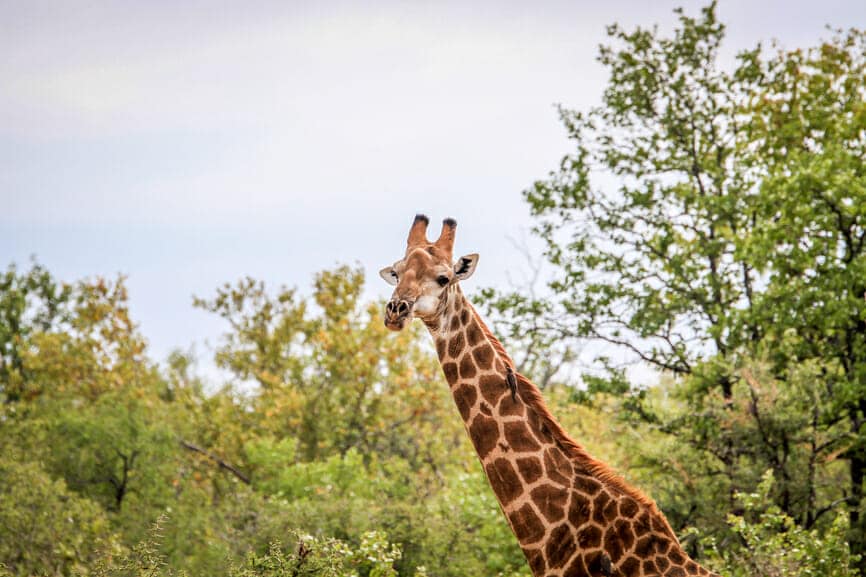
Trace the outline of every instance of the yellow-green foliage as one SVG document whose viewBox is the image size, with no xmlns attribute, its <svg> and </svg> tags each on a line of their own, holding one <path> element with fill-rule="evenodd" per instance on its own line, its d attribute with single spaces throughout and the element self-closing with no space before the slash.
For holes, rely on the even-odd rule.
<svg viewBox="0 0 866 577">
<path fill-rule="evenodd" d="M 12 575 L 28 576 L 37 574 L 58 575 L 69 575 L 75 572 L 86 574 L 100 557 L 105 558 L 119 551 L 107 513 L 96 503 L 69 490 L 62 479 L 54 480 L 35 462 L 15 462 L 13 455 L 5 454 L 0 463 L 0 561 Z"/>
<path fill-rule="evenodd" d="M 770 497 L 774 482 L 772 471 L 766 471 L 754 493 L 738 494 L 737 498 L 742 506 L 742 514 L 729 514 L 728 522 L 742 545 L 733 547 L 722 544 L 715 537 L 707 537 L 702 545 L 707 547 L 707 563 L 723 575 L 731 577 L 851 577 L 859 574 L 855 568 L 859 556 L 853 555 L 845 539 L 849 524 L 844 514 L 836 514 L 827 531 L 804 529 L 775 505 Z M 700 541 L 703 537 L 701 531 L 694 529 L 688 533 Z"/>
<path fill-rule="evenodd" d="M 24 280 L 54 281 L 38 266 L 29 272 L 9 271 L 0 303 L 28 302 L 28 307 L 7 307 L 7 338 L 17 346 L 3 346 L 5 374 L 0 386 L 4 401 L 0 418 L 0 512 L 6 525 L 27 538 L 0 533 L 0 561 L 14 574 L 198 574 L 223 575 L 268 569 L 277 574 L 292 563 L 301 539 L 315 550 L 305 561 L 309 575 L 339 557 L 346 574 L 414 575 L 519 574 L 525 564 L 470 446 L 426 335 L 415 329 L 396 336 L 386 331 L 377 315 L 381 305 L 358 302 L 363 288 L 361 272 L 344 267 L 317 275 L 311 300 L 282 289 L 271 295 L 262 284 L 247 280 L 218 290 L 216 298 L 197 302 L 226 319 L 228 332 L 217 353 L 217 362 L 229 372 L 229 383 L 219 389 L 195 376 L 190 357 L 176 352 L 162 368 L 151 361 L 129 316 L 122 281 L 84 281 L 65 288 L 62 301 L 50 301 Z M 52 309 L 53 320 L 33 323 L 42 307 Z M 158 532 L 148 529 L 159 519 Z"/>
<path fill-rule="evenodd" d="M 717 61 L 724 32 L 713 3 L 694 18 L 681 12 L 673 34 L 612 26 L 599 58 L 611 75 L 600 106 L 585 113 L 561 110 L 574 149 L 557 171 L 525 193 L 555 278 L 545 296 L 481 291 L 487 316 L 521 369 L 543 388 L 551 408 L 574 437 L 657 500 L 690 553 L 730 575 L 855 575 L 866 548 L 866 280 L 866 34 L 852 29 L 808 50 L 744 52 L 728 72 Z M 472 450 L 421 322 L 396 335 L 381 323 L 381 303 L 362 302 L 364 271 L 345 266 L 315 274 L 311 293 L 244 278 L 192 303 L 221 320 L 225 329 L 213 359 L 226 378 L 206 381 L 196 374 L 194 356 L 177 350 L 164 363 L 152 358 L 130 312 L 123 280 L 90 279 L 64 285 L 36 263 L 26 272 L 11 266 L 0 277 L 0 568 L 11 575 L 409 576 L 528 575 L 528 569 Z M 657 387 L 635 386 L 611 350 L 617 348 L 664 373 Z M 577 378 L 580 345 L 593 338 L 594 371 Z"/>
</svg>

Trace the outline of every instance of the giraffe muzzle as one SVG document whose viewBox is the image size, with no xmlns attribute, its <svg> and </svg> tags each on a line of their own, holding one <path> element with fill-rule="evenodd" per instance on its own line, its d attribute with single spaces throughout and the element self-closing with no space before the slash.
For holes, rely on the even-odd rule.
<svg viewBox="0 0 866 577">
<path fill-rule="evenodd" d="M 414 301 L 399 299 L 393 299 L 387 303 L 385 310 L 385 317 L 384 322 L 385 326 L 391 330 L 398 331 L 404 327 L 414 305 Z"/>
</svg>

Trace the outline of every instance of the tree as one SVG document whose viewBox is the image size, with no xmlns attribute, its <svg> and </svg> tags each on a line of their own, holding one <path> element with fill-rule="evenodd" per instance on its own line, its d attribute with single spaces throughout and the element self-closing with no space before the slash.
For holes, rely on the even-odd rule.
<svg viewBox="0 0 866 577">
<path fill-rule="evenodd" d="M 311 300 L 285 288 L 270 293 L 263 283 L 248 279 L 221 287 L 212 299 L 196 299 L 196 305 L 223 317 L 231 327 L 217 351 L 217 363 L 233 372 L 235 390 L 245 390 L 227 407 L 246 422 L 234 427 L 213 396 L 200 407 L 207 413 L 197 443 L 247 470 L 256 493 L 269 499 L 265 507 L 256 507 L 236 529 L 244 535 L 242 541 L 265 545 L 295 529 L 315 535 L 335 538 L 362 548 L 364 533 L 380 529 L 404 549 L 396 565 L 401 574 L 414 574 L 416 565 L 434 566 L 441 575 L 513 572 L 526 565 L 524 557 L 508 532 L 466 435 L 422 325 L 395 336 L 381 322 L 382 303 L 362 304 L 363 271 L 342 267 L 316 274 Z"/>
<path fill-rule="evenodd" d="M 417 329 L 395 337 L 381 324 L 379 303 L 364 306 L 359 301 L 363 285 L 362 271 L 342 267 L 316 275 L 313 300 L 320 314 L 311 314 L 312 304 L 296 296 L 295 291 L 284 288 L 271 296 L 263 284 L 249 279 L 223 286 L 212 300 L 196 299 L 195 305 L 222 316 L 232 326 L 217 354 L 217 364 L 231 371 L 239 381 L 258 385 L 252 402 L 256 411 L 267 418 L 259 421 L 260 432 L 278 436 L 298 436 L 299 447 L 295 458 L 306 462 L 355 449 L 367 456 L 395 453 L 416 463 L 432 462 L 431 451 L 441 450 L 441 443 L 453 443 L 460 431 L 452 426 L 450 435 L 432 435 L 423 445 L 409 431 L 424 431 L 441 425 L 443 412 L 452 408 L 445 404 L 438 366 L 421 343 Z"/>
<path fill-rule="evenodd" d="M 607 379 L 591 379 L 589 392 L 608 391 L 622 396 L 631 416 L 671 434 L 703 454 L 702 475 L 725 479 L 723 509 L 736 509 L 735 492 L 752 489 L 765 468 L 775 469 L 780 488 L 776 496 L 785 513 L 809 526 L 829 507 L 847 506 L 855 552 L 863 552 L 862 499 L 866 434 L 860 432 L 866 416 L 866 307 L 864 301 L 866 175 L 864 171 L 866 68 L 863 31 L 842 32 L 813 49 L 767 52 L 760 47 L 739 54 L 733 71 L 722 70 L 717 60 L 724 33 L 713 2 L 693 18 L 679 11 L 679 25 L 670 38 L 642 27 L 628 33 L 615 24 L 607 29 L 612 43 L 601 48 L 599 60 L 611 72 L 601 105 L 586 112 L 559 110 L 575 149 L 546 180 L 537 182 L 525 195 L 556 276 L 550 286 L 555 304 L 537 307 L 558 332 L 573 338 L 598 340 L 674 377 L 684 412 L 672 416 L 645 390 L 630 388 L 613 360 L 598 359 L 614 369 Z M 817 372 L 822 386 L 807 389 L 812 397 L 785 404 L 786 411 L 821 407 L 817 414 L 801 414 L 826 442 L 813 446 L 785 426 L 763 436 L 758 399 L 738 406 L 740 396 L 749 392 L 742 368 L 763 360 L 769 363 L 769 379 L 794 393 L 793 376 L 804 364 Z M 838 494 L 795 485 L 816 476 L 802 474 L 809 463 L 819 468 L 839 457 L 849 460 L 849 479 Z M 745 442 L 738 427 L 725 426 L 737 411 L 755 434 Z M 804 448 L 812 455 L 794 460 L 792 454 Z"/>
<path fill-rule="evenodd" d="M 57 283 L 43 267 L 35 262 L 27 273 L 19 275 L 16 266 L 11 264 L 0 278 L 0 397 L 7 403 L 14 402 L 29 394 L 25 387 L 26 370 L 23 365 L 22 352 L 26 350 L 28 339 L 34 331 L 49 331 L 55 328 L 67 318 L 72 288 L 68 285 Z"/>
<path fill-rule="evenodd" d="M 858 560 L 851 552 L 845 539 L 847 519 L 844 515 L 838 515 L 828 531 L 823 534 L 815 529 L 809 530 L 803 528 L 773 504 L 769 496 L 773 483 L 772 473 L 768 470 L 754 493 L 737 495 L 738 500 L 742 502 L 743 515 L 730 515 L 728 521 L 740 539 L 739 543 L 721 545 L 712 538 L 708 538 L 709 558 L 710 566 L 721 574 L 733 577 L 798 577 L 806 575 L 813 577 L 854 577 L 860 574 L 855 567 Z M 700 538 L 700 531 L 692 531 L 690 535 Z"/>
<path fill-rule="evenodd" d="M 171 480 L 190 457 L 177 442 L 188 429 L 183 406 L 171 397 L 184 397 L 182 387 L 173 388 L 146 354 L 145 343 L 131 319 L 123 278 L 111 282 L 99 278 L 67 284 L 58 283 L 46 270 L 37 265 L 23 274 L 10 266 L 0 289 L 0 333 L 10 338 L 7 380 L 2 383 L 6 402 L 0 406 L 0 451 L 9 458 L 36 463 L 52 487 L 62 487 L 61 498 L 87 502 L 117 534 L 118 541 L 132 544 L 142 536 L 148 522 L 173 503 L 176 496 Z M 3 499 L 14 502 L 18 495 L 29 495 L 27 487 L 12 487 Z M 22 503 L 6 502 L 5 506 L 18 507 Z M 25 476 L 18 475 L 15 482 L 24 483 Z M 36 573 L 51 572 L 46 565 Z"/>
<path fill-rule="evenodd" d="M 833 39 L 814 49 L 791 51 L 763 61 L 753 56 L 743 74 L 753 86 L 747 108 L 749 144 L 754 147 L 748 163 L 749 169 L 762 177 L 755 207 L 756 230 L 742 244 L 743 258 L 764 274 L 766 284 L 750 313 L 754 324 L 764 327 L 765 340 L 774 343 L 787 341 L 786 347 L 770 346 L 779 372 L 784 376 L 791 359 L 801 362 L 821 360 L 821 397 L 832 400 L 834 407 L 822 417 L 828 427 L 843 422 L 845 431 L 825 449 L 848 460 L 850 478 L 846 491 L 853 544 L 858 554 L 866 552 L 863 485 L 866 474 L 866 328 L 866 167 L 863 162 L 866 154 L 866 32 L 837 32 Z"/>
<path fill-rule="evenodd" d="M 523 254 L 530 274 L 518 285 L 512 284 L 512 291 L 503 291 L 488 286 L 472 299 L 491 324 L 493 333 L 509 343 L 509 352 L 519 373 L 528 377 L 543 391 L 554 385 L 569 381 L 566 372 L 578 357 L 574 345 L 555 327 L 548 327 L 544 323 L 554 309 L 553 304 L 538 297 L 538 291 L 542 283 L 542 265 L 535 260 L 528 246 L 512 240 L 512 244 Z"/>
<path fill-rule="evenodd" d="M 0 524 L 4 534 L 0 541 L 0 574 L 4 566 L 13 575 L 68 575 L 85 573 L 97 558 L 119 552 L 117 540 L 104 513 L 97 504 L 70 491 L 62 481 L 54 481 L 38 464 L 31 462 L 16 462 L 11 455 L 5 452 L 0 460 Z"/>
</svg>

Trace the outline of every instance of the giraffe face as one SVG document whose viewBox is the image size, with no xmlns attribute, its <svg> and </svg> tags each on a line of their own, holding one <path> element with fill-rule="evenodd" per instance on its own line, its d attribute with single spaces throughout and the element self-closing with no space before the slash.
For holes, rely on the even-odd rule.
<svg viewBox="0 0 866 577">
<path fill-rule="evenodd" d="M 434 322 L 443 311 L 448 288 L 460 280 L 467 278 L 473 273 L 478 260 L 478 254 L 472 254 L 459 258 L 453 265 L 445 255 L 438 254 L 435 246 L 431 245 L 427 247 L 410 249 L 405 258 L 398 261 L 391 266 L 383 268 L 380 273 L 383 279 L 396 287 L 385 309 L 385 326 L 394 331 L 402 330 L 410 320 L 417 317 L 428 323 Z"/>
<path fill-rule="evenodd" d="M 384 323 L 390 330 L 401 331 L 412 318 L 417 317 L 428 323 L 434 322 L 443 311 L 449 287 L 459 281 L 469 277 L 473 273 L 478 260 L 478 254 L 471 254 L 457 259 L 456 263 L 450 262 L 456 222 L 451 219 L 444 220 L 442 234 L 434 244 L 426 240 L 427 217 L 418 214 L 413 223 L 405 256 L 392 265 L 381 270 L 379 275 L 395 288 L 390 301 L 386 305 Z"/>
</svg>

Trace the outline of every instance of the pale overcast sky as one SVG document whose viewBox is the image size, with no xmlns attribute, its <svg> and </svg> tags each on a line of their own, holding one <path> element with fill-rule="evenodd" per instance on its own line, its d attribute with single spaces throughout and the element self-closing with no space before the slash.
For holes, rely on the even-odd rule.
<svg viewBox="0 0 866 577">
<path fill-rule="evenodd" d="M 24 267 L 32 254 L 65 281 L 93 275 L 128 275 L 133 313 L 158 360 L 175 347 L 214 342 L 225 327 L 216 319 L 191 307 L 191 294 L 209 296 L 220 283 L 248 275 L 309 291 L 313 273 L 340 263 L 361 263 L 368 273 L 367 297 L 386 296 L 391 290 L 375 276 L 377 269 L 400 256 L 413 214 L 425 211 L 436 224 L 447 215 L 458 219 L 457 251 L 482 253 L 479 267 L 468 288 L 505 283 L 507 272 L 524 266 L 506 237 L 519 236 L 532 224 L 520 192 L 555 167 L 568 147 L 553 104 L 585 109 L 597 102 L 607 76 L 595 60 L 607 24 L 673 27 L 675 5 L 696 15 L 702 3 L 687 1 L 612 0 L 561 2 L 80 2 L 0 1 L 0 267 L 14 261 Z M 786 47 L 808 46 L 827 36 L 825 25 L 866 27 L 866 1 L 720 0 L 719 15 L 729 28 L 725 56 L 775 37 Z"/>
</svg>

